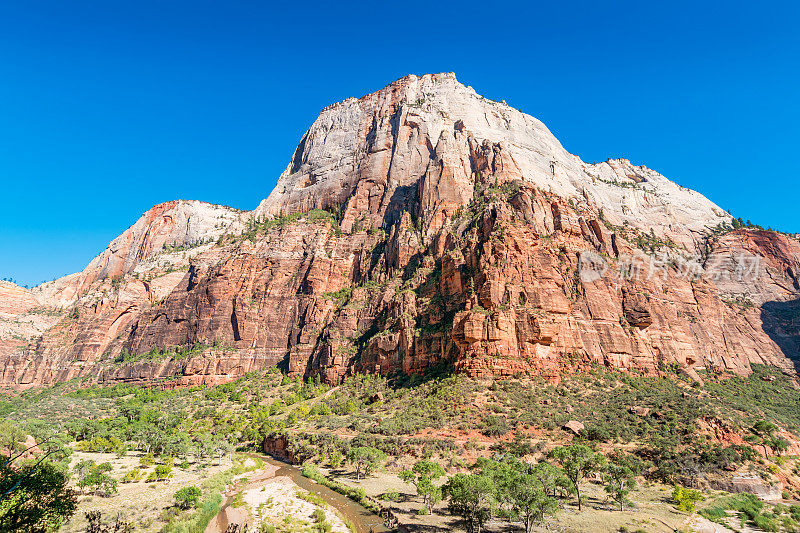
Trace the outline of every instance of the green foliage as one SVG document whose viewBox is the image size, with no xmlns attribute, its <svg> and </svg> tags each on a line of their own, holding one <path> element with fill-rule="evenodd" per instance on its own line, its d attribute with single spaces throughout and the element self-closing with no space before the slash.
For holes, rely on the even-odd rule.
<svg viewBox="0 0 800 533">
<path fill-rule="evenodd" d="M 559 506 L 555 496 L 548 493 L 548 488 L 565 479 L 562 471 L 547 463 L 529 464 L 512 455 L 504 455 L 501 460 L 487 459 L 479 459 L 473 467 L 475 471 L 491 479 L 494 486 L 494 499 L 498 516 L 521 521 L 527 533 L 531 531 L 536 523 L 542 522 L 545 516 L 554 513 Z"/>
<path fill-rule="evenodd" d="M 202 494 L 201 489 L 195 486 L 187 486 L 177 491 L 174 496 L 175 501 L 177 506 L 183 509 L 188 509 L 196 506 Z"/>
<path fill-rule="evenodd" d="M 339 493 L 360 504 L 367 509 L 373 512 L 380 512 L 380 508 L 368 498 L 362 489 L 350 487 L 336 481 L 326 478 L 317 467 L 309 463 L 305 463 L 302 467 L 301 471 L 302 475 L 311 479 L 322 485 L 327 487 Z"/>
<path fill-rule="evenodd" d="M 567 446 L 559 446 L 555 448 L 549 453 L 549 457 L 556 460 L 560 464 L 565 476 L 570 480 L 576 493 L 578 500 L 578 510 L 580 511 L 582 507 L 582 499 L 580 491 L 580 482 L 588 474 L 602 470 L 605 463 L 604 457 L 587 446 L 580 444 L 574 444 Z"/>
<path fill-rule="evenodd" d="M 292 223 L 325 223 L 330 224 L 331 230 L 334 234 L 338 235 L 342 233 L 336 217 L 333 213 L 320 209 L 314 209 L 303 213 L 296 213 L 284 216 L 272 218 L 262 218 L 249 220 L 246 228 L 238 239 L 244 239 L 255 240 L 258 236 L 263 235 L 274 229 L 281 229 L 285 226 Z"/>
<path fill-rule="evenodd" d="M 695 504 L 699 501 L 705 499 L 700 491 L 683 487 L 676 485 L 672 493 L 672 500 L 676 505 L 679 510 L 690 513 L 695 512 Z"/>
<path fill-rule="evenodd" d="M 493 509 L 496 504 L 495 498 L 496 488 L 492 479 L 488 476 L 480 474 L 471 474 L 457 473 L 448 480 L 443 487 L 444 492 L 448 498 L 448 507 L 451 513 L 460 517 L 464 520 L 468 533 L 479 533 L 487 520 L 491 517 Z"/>
<path fill-rule="evenodd" d="M 333 301 L 338 308 L 344 305 L 349 301 L 351 297 L 353 292 L 353 286 L 348 286 L 334 292 L 327 292 L 322 294 L 325 299 Z"/>
<path fill-rule="evenodd" d="M 112 465 L 107 462 L 97 464 L 91 460 L 82 460 L 75 465 L 74 470 L 79 478 L 77 485 L 82 491 L 88 489 L 94 494 L 100 496 L 109 497 L 117 492 L 117 480 L 110 476 L 113 469 Z"/>
<path fill-rule="evenodd" d="M 641 463 L 636 457 L 619 452 L 616 452 L 609 457 L 609 462 L 604 473 L 605 489 L 606 493 L 615 501 L 620 505 L 620 511 L 623 511 L 625 504 L 629 504 L 628 496 L 632 490 L 636 489 L 636 483 L 634 478 L 638 475 L 641 469 Z"/>
<path fill-rule="evenodd" d="M 127 364 L 142 361 L 158 361 L 167 359 L 178 360 L 183 360 L 195 356 L 199 356 L 205 351 L 211 348 L 221 346 L 217 344 L 208 344 L 201 342 L 188 345 L 167 346 L 162 348 L 156 347 L 151 348 L 150 351 L 137 354 L 131 354 L 127 349 L 123 349 L 114 359 L 114 363 Z"/>
<path fill-rule="evenodd" d="M 445 475 L 445 469 L 439 464 L 430 460 L 421 460 L 414 464 L 412 470 L 405 470 L 400 473 L 400 477 L 405 481 L 412 484 L 416 487 L 418 495 L 422 497 L 423 501 L 423 507 L 429 509 L 442 499 L 442 489 L 433 482 Z"/>
<path fill-rule="evenodd" d="M 718 401 L 720 405 L 725 407 L 727 413 L 734 416 L 743 424 L 755 424 L 760 421 L 779 424 L 794 432 L 800 431 L 800 411 L 796 408 L 800 401 L 800 390 L 794 387 L 790 378 L 774 368 L 764 365 L 751 364 L 753 373 L 748 376 L 731 376 L 719 381 L 712 379 L 707 380 L 704 389 L 712 395 L 712 401 Z"/>
<path fill-rule="evenodd" d="M 138 467 L 136 467 L 125 473 L 121 480 L 122 483 L 128 483 L 139 482 L 144 476 L 144 472 Z"/>
<path fill-rule="evenodd" d="M 157 465 L 154 471 L 150 473 L 145 481 L 147 482 L 166 481 L 172 477 L 172 467 L 165 465 Z"/>
<path fill-rule="evenodd" d="M 779 428 L 774 424 L 764 420 L 759 420 L 752 426 L 751 430 L 755 436 L 754 441 L 763 446 L 765 456 L 768 456 L 768 447 L 773 449 L 779 453 L 788 449 L 789 443 L 781 437 L 774 434 Z"/>
<path fill-rule="evenodd" d="M 505 435 L 510 429 L 508 422 L 505 418 L 493 415 L 489 415 L 484 418 L 482 424 L 482 431 L 484 435 L 494 437 Z"/>
<path fill-rule="evenodd" d="M 649 254 L 653 254 L 664 248 L 677 248 L 676 244 L 668 238 L 663 238 L 657 237 L 651 228 L 651 233 L 639 233 L 633 238 L 632 242 L 636 247 Z"/>
<path fill-rule="evenodd" d="M 800 527 L 800 506 L 795 505 L 788 507 L 778 504 L 770 506 L 753 494 L 743 493 L 742 494 L 730 495 L 716 499 L 711 506 L 697 511 L 702 515 L 710 520 L 725 524 L 729 516 L 729 511 L 733 511 L 739 518 L 742 527 L 749 526 L 762 531 L 797 531 Z"/>
<path fill-rule="evenodd" d="M 378 425 L 370 430 L 385 435 L 399 435 L 417 433 L 423 429 L 432 427 L 441 428 L 459 424 L 468 417 L 466 406 L 474 396 L 475 384 L 461 376 L 454 376 L 439 378 L 433 374 L 429 376 L 402 376 L 395 381 L 393 391 L 387 391 L 383 409 L 388 414 L 380 419 Z"/>
<path fill-rule="evenodd" d="M 356 480 L 360 479 L 363 474 L 365 476 L 371 473 L 386 460 L 386 454 L 381 450 L 368 446 L 359 446 L 350 448 L 346 455 L 348 462 L 355 466 Z"/>
<path fill-rule="evenodd" d="M 25 533 L 43 533 L 57 530 L 59 526 L 71 517 L 77 508 L 77 496 L 68 486 L 69 476 L 64 470 L 44 456 L 40 459 L 28 460 L 13 459 L 13 456 L 0 456 L 0 531 L 11 531 Z"/>
<path fill-rule="evenodd" d="M 231 481 L 233 477 L 246 471 L 242 463 L 238 463 L 226 471 L 219 472 L 204 481 L 200 491 L 206 496 L 200 500 L 194 513 L 184 516 L 177 520 L 172 520 L 163 527 L 163 533 L 193 533 L 205 531 L 208 524 L 219 512 L 222 502 L 221 493 Z"/>
<path fill-rule="evenodd" d="M 76 449 L 80 451 L 98 452 L 113 453 L 118 452 L 124 448 L 124 444 L 120 439 L 113 435 L 106 437 L 98 436 L 94 437 L 90 440 L 84 440 L 78 443 Z"/>
</svg>

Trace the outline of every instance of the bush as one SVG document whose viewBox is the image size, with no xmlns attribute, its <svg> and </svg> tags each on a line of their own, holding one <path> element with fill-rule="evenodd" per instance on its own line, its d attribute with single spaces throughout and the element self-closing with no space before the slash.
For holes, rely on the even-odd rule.
<svg viewBox="0 0 800 533">
<path fill-rule="evenodd" d="M 380 495 L 379 497 L 380 499 L 385 501 L 396 502 L 400 500 L 400 496 L 399 492 L 393 491 L 389 492 L 387 492 Z"/>
<path fill-rule="evenodd" d="M 128 483 L 137 482 L 141 480 L 145 474 L 140 468 L 136 467 L 131 470 L 125 473 L 125 474 L 121 480 L 122 483 Z"/>
<path fill-rule="evenodd" d="M 764 531 L 773 532 L 778 532 L 780 528 L 777 522 L 772 518 L 768 517 L 764 515 L 756 515 L 752 520 L 753 525 L 760 529 Z"/>
<path fill-rule="evenodd" d="M 672 495 L 672 499 L 676 504 L 677 508 L 682 511 L 691 513 L 695 512 L 695 503 L 704 499 L 702 494 L 699 490 L 690 489 L 675 485 Z"/>
<path fill-rule="evenodd" d="M 188 509 L 196 506 L 203 492 L 198 487 L 192 486 L 188 486 L 177 491 L 174 496 L 176 505 L 182 509 Z"/>
<path fill-rule="evenodd" d="M 483 418 L 482 429 L 482 433 L 487 436 L 494 437 L 505 435 L 510 429 L 509 425 L 506 419 L 495 415 L 490 415 Z"/>
<path fill-rule="evenodd" d="M 709 507 L 711 508 L 702 509 L 698 512 L 700 515 L 712 521 L 717 522 L 726 518 L 728 515 L 725 509 L 721 507 Z"/>
<path fill-rule="evenodd" d="M 154 471 L 147 477 L 146 482 L 163 481 L 168 479 L 172 477 L 172 468 L 168 466 L 164 465 L 157 465 Z"/>
</svg>

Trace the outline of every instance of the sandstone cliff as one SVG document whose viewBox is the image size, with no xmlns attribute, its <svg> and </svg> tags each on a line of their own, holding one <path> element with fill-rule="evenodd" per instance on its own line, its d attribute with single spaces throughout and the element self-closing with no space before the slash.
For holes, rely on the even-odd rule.
<svg viewBox="0 0 800 533">
<path fill-rule="evenodd" d="M 652 170 L 619 159 L 591 165 L 568 153 L 541 122 L 502 103 L 486 100 L 448 74 L 405 77 L 375 93 L 327 107 L 304 136 L 273 192 L 250 214 L 186 201 L 154 207 L 82 272 L 31 291 L 48 305 L 72 306 L 65 318 L 34 342 L 1 357 L 2 383 L 18 387 L 81 376 L 101 381 L 166 379 L 175 384 L 215 382 L 269 365 L 284 364 L 291 372 L 336 381 L 349 372 L 417 372 L 443 361 L 470 375 L 536 374 L 552 377 L 593 364 L 650 372 L 672 364 L 693 375 L 703 367 L 746 374 L 752 363 L 771 364 L 791 373 L 800 354 L 800 242 L 790 236 L 747 228 L 732 230 L 732 218 L 700 194 L 678 186 Z"/>
</svg>

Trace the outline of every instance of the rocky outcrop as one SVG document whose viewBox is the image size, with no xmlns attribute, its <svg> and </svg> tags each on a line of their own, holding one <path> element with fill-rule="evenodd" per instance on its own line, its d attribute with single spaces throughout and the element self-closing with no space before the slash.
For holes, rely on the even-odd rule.
<svg viewBox="0 0 800 533">
<path fill-rule="evenodd" d="M 21 351 L 27 346 L 29 342 L 37 338 L 59 321 L 63 314 L 59 309 L 43 306 L 32 291 L 10 282 L 0 281 L 0 361 L 4 358 Z"/>
<path fill-rule="evenodd" d="M 287 435 L 278 433 L 265 436 L 262 442 L 262 451 L 266 454 L 291 464 L 298 464 L 297 458 L 295 456 L 290 450 L 291 446 Z"/>
<path fill-rule="evenodd" d="M 767 484 L 761 478 L 756 475 L 748 474 L 733 475 L 730 479 L 718 480 L 714 480 L 707 483 L 710 489 L 722 490 L 731 493 L 743 493 L 752 494 L 765 501 L 776 502 L 783 500 L 782 491 L 783 488 L 781 483 Z"/>
<path fill-rule="evenodd" d="M 0 317 L 6 318 L 18 316 L 38 306 L 39 302 L 28 290 L 13 283 L 0 280 Z"/>
<path fill-rule="evenodd" d="M 211 262 L 216 256 L 213 250 L 219 237 L 227 231 L 242 227 L 240 212 L 233 209 L 194 201 L 174 201 L 159 205 L 149 210 L 132 226 L 117 238 L 81 272 L 43 284 L 25 293 L 26 313 L 17 315 L 0 324 L 0 335 L 7 329 L 12 332 L 0 338 L 0 383 L 23 387 L 89 375 L 96 379 L 118 374 L 106 372 L 100 362 L 110 356 L 118 336 L 130 326 L 131 320 L 163 299 L 176 288 L 187 275 L 190 261 L 201 255 Z M 140 378 L 151 379 L 172 377 L 168 370 Z"/>
<path fill-rule="evenodd" d="M 567 152 L 540 122 L 501 103 L 486 100 L 448 74 L 405 77 L 378 92 L 326 108 L 304 136 L 273 192 L 251 213 L 240 214 L 224 208 L 183 202 L 155 207 L 79 274 L 31 292 L 73 306 L 65 317 L 38 340 L 4 359 L 2 382 L 19 387 L 82 376 L 105 382 L 166 380 L 166 384 L 210 383 L 236 377 L 250 370 L 280 363 L 294 375 L 319 375 L 332 383 L 353 372 L 413 373 L 443 362 L 471 376 L 541 375 L 552 378 L 596 364 L 653 373 L 663 365 L 678 365 L 694 376 L 700 367 L 746 374 L 753 363 L 774 365 L 791 373 L 798 335 L 794 302 L 799 301 L 800 241 L 775 233 L 748 229 L 730 231 L 731 218 L 700 194 L 682 188 L 651 170 L 620 159 L 590 166 Z"/>
</svg>

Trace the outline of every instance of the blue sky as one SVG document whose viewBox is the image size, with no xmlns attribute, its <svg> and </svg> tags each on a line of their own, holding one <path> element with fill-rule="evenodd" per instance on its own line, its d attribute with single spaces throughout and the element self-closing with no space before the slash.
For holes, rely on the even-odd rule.
<svg viewBox="0 0 800 533">
<path fill-rule="evenodd" d="M 488 98 L 503 100 L 543 120 L 568 150 L 591 162 L 622 156 L 655 169 L 683 185 L 698 190 L 735 215 L 786 231 L 800 232 L 797 149 L 800 141 L 800 43 L 797 4 L 772 2 L 455 2 L 296 2 L 278 8 L 266 2 L 98 1 L 49 2 L 1 2 L 0 8 L 0 275 L 29 285 L 79 270 L 153 204 L 177 198 L 196 199 L 251 209 L 270 192 L 302 134 L 325 104 L 366 94 L 405 74 L 450 71 Z"/>
</svg>

